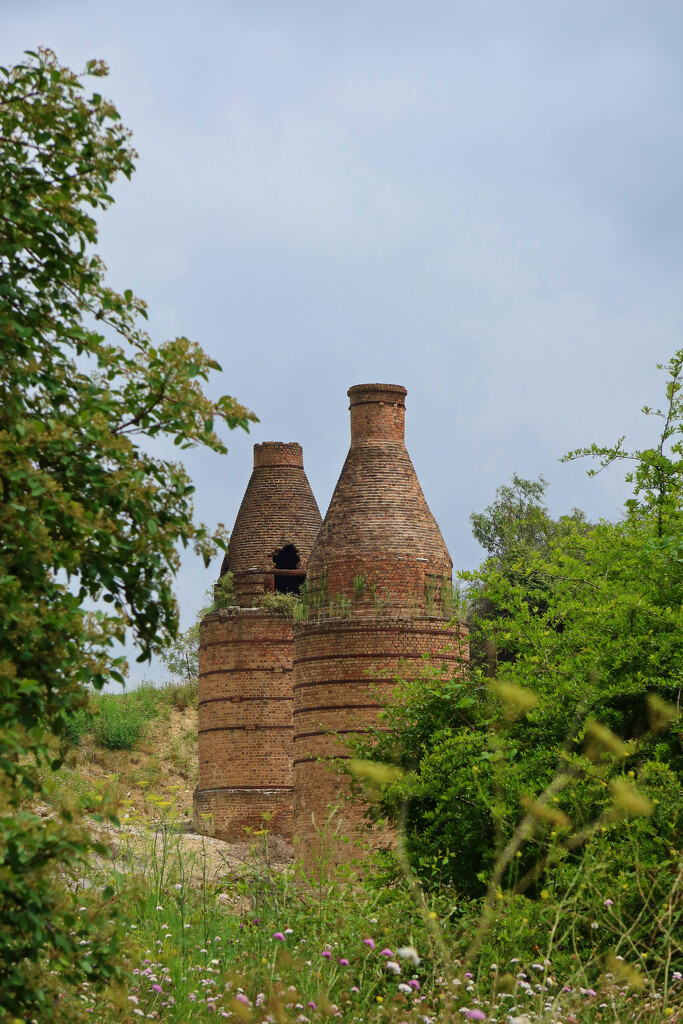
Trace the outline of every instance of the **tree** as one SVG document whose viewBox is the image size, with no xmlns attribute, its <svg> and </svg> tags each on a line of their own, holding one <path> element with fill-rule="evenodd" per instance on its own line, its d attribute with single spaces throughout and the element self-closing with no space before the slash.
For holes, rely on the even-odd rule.
<svg viewBox="0 0 683 1024">
<path fill-rule="evenodd" d="M 447 677 L 433 667 L 424 680 L 399 686 L 375 734 L 356 754 L 399 763 L 407 774 L 388 788 L 379 809 L 396 819 L 407 798 L 406 845 L 417 869 L 425 874 L 437 858 L 442 873 L 461 893 L 482 894 L 490 880 L 498 850 L 509 841 L 540 792 L 559 776 L 553 816 L 537 821 L 532 835 L 502 881 L 513 887 L 540 862 L 556 882 L 581 855 L 598 821 L 613 878 L 621 875 L 634 921 L 643 910 L 642 895 L 629 886 L 633 864 L 667 880 L 664 861 L 680 847 L 683 819 L 679 795 L 683 774 L 683 731 L 678 710 L 683 686 L 683 453 L 682 350 L 668 363 L 665 410 L 643 410 L 663 420 L 658 442 L 651 448 L 628 453 L 621 440 L 611 447 L 592 446 L 569 454 L 567 458 L 596 457 L 604 467 L 624 458 L 635 464 L 628 478 L 635 487 L 620 522 L 588 525 L 574 513 L 558 530 L 539 530 L 536 510 L 528 531 L 512 516 L 513 535 L 529 538 L 520 557 L 508 559 L 507 515 L 475 517 L 477 527 L 486 520 L 495 552 L 476 573 L 466 574 L 485 612 L 473 615 L 472 630 L 477 643 L 506 651 L 506 658 L 498 661 L 494 683 L 476 663 L 464 674 Z M 630 826 L 629 841 L 637 844 L 637 857 L 624 837 L 624 823 L 613 794 L 639 785 L 653 813 Z"/>
<path fill-rule="evenodd" d="M 103 261 L 92 251 L 98 237 L 94 214 L 112 204 L 111 186 L 118 176 L 133 173 L 135 154 L 115 107 L 97 92 L 86 94 L 84 78 L 106 76 L 106 65 L 91 60 L 82 77 L 59 65 L 53 53 L 43 49 L 16 67 L 0 69 L 0 668 L 0 769 L 3 779 L 0 814 L 0 1010 L 53 1020 L 55 975 L 107 979 L 115 975 L 116 938 L 103 936 L 84 953 L 80 943 L 87 914 L 75 915 L 69 896 L 51 884 L 49 875 L 57 861 L 68 868 L 92 849 L 86 834 L 65 817 L 45 823 L 28 810 L 26 800 L 41 791 L 35 766 L 61 763 L 51 735 L 63 731 L 65 716 L 85 702 L 88 687 L 100 688 L 108 679 L 123 681 L 124 664 L 112 651 L 130 629 L 144 659 L 161 650 L 177 630 L 177 608 L 171 586 L 179 565 L 178 547 L 191 544 L 207 563 L 225 536 L 193 521 L 192 485 L 182 465 L 152 454 L 154 438 L 170 438 L 181 449 L 200 444 L 220 454 L 227 450 L 214 425 L 247 428 L 254 415 L 229 396 L 211 401 L 201 388 L 219 365 L 195 343 L 181 337 L 155 346 L 142 328 L 146 305 L 126 289 L 121 295 L 106 284 Z"/>
<path fill-rule="evenodd" d="M 234 580 L 233 574 L 228 571 L 223 574 L 212 588 L 205 593 L 206 604 L 197 614 L 195 622 L 183 632 L 176 635 L 160 655 L 162 661 L 172 675 L 188 681 L 197 680 L 199 673 L 199 654 L 200 628 L 202 619 L 211 612 L 237 603 L 233 586 Z"/>
</svg>

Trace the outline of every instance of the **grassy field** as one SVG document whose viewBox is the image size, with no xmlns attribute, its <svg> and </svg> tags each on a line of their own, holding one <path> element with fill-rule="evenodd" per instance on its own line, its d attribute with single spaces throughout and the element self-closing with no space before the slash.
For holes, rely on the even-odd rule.
<svg viewBox="0 0 683 1024">
<path fill-rule="evenodd" d="M 683 1020 L 681 965 L 663 955 L 654 959 L 628 941 L 628 926 L 620 920 L 619 894 L 578 880 L 574 889 L 535 900 L 500 894 L 495 919 L 476 957 L 467 958 L 481 919 L 482 905 L 436 883 L 426 897 L 411 879 L 333 874 L 323 862 L 312 875 L 304 876 L 290 846 L 269 835 L 266 826 L 234 845 L 186 832 L 197 771 L 196 689 L 172 686 L 96 698 L 94 722 L 81 721 L 71 759 L 52 779 L 54 798 L 93 816 L 92 829 L 107 839 L 112 857 L 96 857 L 70 886 L 90 892 L 99 888 L 111 909 L 111 927 L 119 930 L 128 980 L 122 989 L 98 991 L 88 985 L 64 998 L 74 1006 L 74 1020 L 85 1011 L 88 1020 L 121 1024 L 143 1019 L 183 1022 L 215 1018 L 257 1022 L 392 1021 L 408 1024 L 470 1020 L 514 1024 Z M 654 929 L 680 931 L 681 864 L 669 906 L 652 907 Z M 614 933 L 613 954 L 607 960 L 598 939 L 607 931 Z M 595 956 L 571 952 L 586 948 L 586 935 L 595 937 Z M 102 810 L 117 813 L 119 825 L 100 820 Z"/>
</svg>

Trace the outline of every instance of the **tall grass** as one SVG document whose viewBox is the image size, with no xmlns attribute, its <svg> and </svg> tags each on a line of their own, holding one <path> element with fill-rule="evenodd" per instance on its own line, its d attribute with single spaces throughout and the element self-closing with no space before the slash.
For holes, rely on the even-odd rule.
<svg viewBox="0 0 683 1024">
<path fill-rule="evenodd" d="M 636 872 L 635 881 L 651 904 L 652 918 L 629 921 L 617 891 L 623 883 L 609 877 L 607 846 L 596 851 L 595 863 L 564 892 L 553 892 L 538 900 L 502 893 L 482 947 L 469 965 L 466 959 L 481 916 L 482 902 L 462 900 L 453 890 L 438 889 L 427 897 L 410 878 L 388 886 L 337 874 L 318 885 L 295 864 L 273 863 L 267 829 L 258 830 L 242 863 L 216 875 L 208 867 L 209 839 L 196 839 L 194 851 L 174 829 L 174 802 L 150 795 L 145 816 L 131 816 L 116 843 L 116 857 L 110 868 L 92 869 L 87 886 L 115 885 L 115 900 L 129 920 L 123 948 L 129 978 L 124 992 L 95 993 L 86 987 L 76 995 L 100 1024 L 119 1024 L 143 1018 L 180 1023 L 214 1018 L 289 1024 L 337 1019 L 352 1024 L 369 1021 L 421 1024 L 474 1020 L 503 1024 L 580 1024 L 682 1021 L 683 1001 L 680 957 L 681 882 L 683 863 L 666 863 L 668 885 Z"/>
<path fill-rule="evenodd" d="M 117 694 L 91 694 L 87 707 L 71 713 L 65 719 L 65 728 L 68 741 L 77 747 L 87 735 L 92 735 L 96 743 L 103 748 L 118 750 L 133 750 L 144 736 L 147 725 L 154 718 L 167 716 L 171 709 L 182 711 L 189 707 L 197 706 L 198 680 L 191 680 L 178 683 L 166 683 L 160 686 L 145 682 L 136 689 Z"/>
</svg>

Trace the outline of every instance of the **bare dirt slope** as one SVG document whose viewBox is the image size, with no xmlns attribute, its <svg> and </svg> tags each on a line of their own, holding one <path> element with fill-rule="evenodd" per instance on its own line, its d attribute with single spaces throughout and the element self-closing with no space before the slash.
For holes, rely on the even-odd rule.
<svg viewBox="0 0 683 1024">
<path fill-rule="evenodd" d="M 245 835 L 243 842 L 227 843 L 211 837 L 211 822 L 203 823 L 209 835 L 195 834 L 192 818 L 192 800 L 198 772 L 197 709 L 168 707 L 160 716 L 149 721 L 135 748 L 131 750 L 110 750 L 97 745 L 92 735 L 86 735 L 70 755 L 67 766 L 59 773 L 58 793 L 61 800 L 86 812 L 105 808 L 115 811 L 122 826 L 93 824 L 93 831 L 110 841 L 116 860 L 129 861 L 129 868 L 135 870 L 144 866 L 145 851 L 158 835 L 173 837 L 167 840 L 176 852 L 180 850 L 188 863 L 194 863 L 196 877 L 205 875 L 211 881 L 246 871 L 265 855 L 263 834 Z M 271 864 L 285 865 L 292 860 L 292 848 L 277 837 L 267 837 L 267 855 Z"/>
</svg>

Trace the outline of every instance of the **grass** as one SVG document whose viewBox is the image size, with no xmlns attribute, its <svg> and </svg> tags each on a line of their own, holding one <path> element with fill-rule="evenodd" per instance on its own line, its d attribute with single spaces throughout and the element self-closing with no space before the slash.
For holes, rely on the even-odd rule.
<svg viewBox="0 0 683 1024">
<path fill-rule="evenodd" d="M 187 783 L 196 768 L 196 720 L 191 711 L 192 689 L 147 687 L 129 694 L 94 698 L 97 716 L 111 701 L 144 721 L 140 735 L 131 751 L 99 746 L 96 731 L 84 732 L 73 763 L 50 774 L 56 802 L 94 815 L 117 806 L 121 828 L 108 830 L 113 859 L 92 859 L 80 883 L 89 891 L 115 889 L 106 906 L 121 938 L 121 954 L 128 980 L 122 990 L 97 991 L 91 985 L 64 995 L 64 1012 L 103 1024 L 122 1024 L 147 1019 L 179 1023 L 218 1019 L 277 1024 L 318 1024 L 323 1021 L 431 1024 L 481 1019 L 496 1024 L 683 1023 L 682 903 L 683 861 L 672 854 L 661 867 L 671 884 L 649 877 L 635 864 L 628 878 L 610 874 L 609 836 L 596 845 L 590 873 L 577 867 L 576 880 L 562 891 L 551 890 L 534 899 L 501 891 L 492 923 L 476 956 L 471 954 L 483 911 L 483 901 L 465 899 L 439 881 L 437 864 L 431 891 L 425 895 L 408 875 L 368 873 L 362 882 L 354 875 L 332 877 L 323 863 L 312 880 L 297 863 L 276 858 L 277 844 L 263 827 L 237 850 L 205 837 L 184 835 L 179 825 L 189 809 Z M 644 894 L 645 916 L 635 921 L 628 916 L 629 886 Z"/>
<path fill-rule="evenodd" d="M 592 917 L 599 929 L 629 928 L 617 919 L 618 903 L 601 900 L 598 910 L 586 895 L 552 894 L 540 915 L 536 901 L 501 896 L 496 924 L 478 958 L 467 966 L 467 952 L 477 928 L 481 904 L 459 900 L 455 892 L 436 889 L 421 908 L 405 879 L 390 885 L 361 883 L 352 875 L 331 879 L 320 866 L 324 884 L 316 886 L 295 863 L 274 862 L 267 829 L 255 833 L 241 862 L 218 875 L 209 868 L 210 839 L 196 837 L 193 850 L 176 828 L 175 799 L 152 794 L 145 787 L 145 813 L 125 812 L 113 862 L 92 867 L 87 887 L 115 886 L 110 912 L 122 914 L 123 955 L 129 979 L 123 991 L 98 993 L 86 986 L 75 995 L 101 1024 L 121 1024 L 145 1018 L 180 1023 L 218 1018 L 238 1021 L 313 1024 L 332 1019 L 355 1024 L 368 1021 L 420 1024 L 474 1020 L 503 1024 L 565 1024 L 679 1021 L 683 1018 L 682 966 L 670 960 L 655 970 L 628 945 L 609 961 L 597 953 L 579 958 L 556 946 L 558 927 L 590 928 Z M 663 921 L 672 908 L 659 907 Z"/>
</svg>

